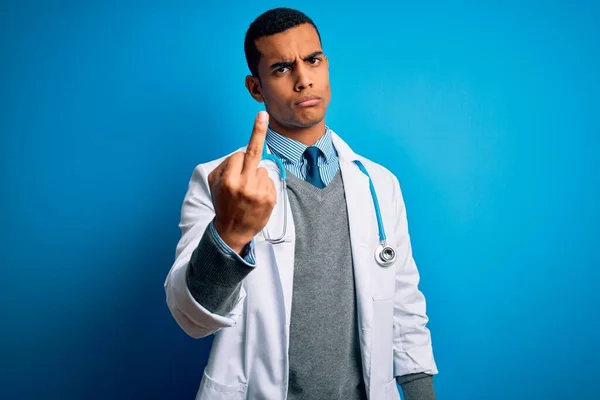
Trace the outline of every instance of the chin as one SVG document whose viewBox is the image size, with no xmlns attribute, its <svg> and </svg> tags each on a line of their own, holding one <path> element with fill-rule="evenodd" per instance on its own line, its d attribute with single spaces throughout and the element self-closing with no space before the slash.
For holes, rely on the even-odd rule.
<svg viewBox="0 0 600 400">
<path fill-rule="evenodd" d="M 322 122 L 324 118 L 325 114 L 320 111 L 318 112 L 304 113 L 296 116 L 296 122 L 299 127 L 308 128 L 316 125 Z"/>
</svg>

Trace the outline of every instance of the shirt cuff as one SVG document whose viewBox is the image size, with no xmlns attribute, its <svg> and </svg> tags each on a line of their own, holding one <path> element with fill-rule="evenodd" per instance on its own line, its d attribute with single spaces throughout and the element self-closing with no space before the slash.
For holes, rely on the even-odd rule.
<svg viewBox="0 0 600 400">
<path fill-rule="evenodd" d="M 229 246 L 225 243 L 219 235 L 214 226 L 214 220 L 210 222 L 208 229 L 211 237 L 215 243 L 225 254 L 235 257 L 240 261 L 244 262 L 246 265 L 254 267 L 255 262 L 254 239 L 246 245 L 242 251 L 242 256 L 236 252 Z"/>
</svg>

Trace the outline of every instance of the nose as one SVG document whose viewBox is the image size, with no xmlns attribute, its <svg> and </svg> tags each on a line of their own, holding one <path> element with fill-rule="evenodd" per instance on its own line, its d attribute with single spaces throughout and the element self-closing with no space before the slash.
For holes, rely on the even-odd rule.
<svg viewBox="0 0 600 400">
<path fill-rule="evenodd" d="M 309 73 L 308 68 L 303 65 L 296 68 L 296 74 L 295 91 L 300 92 L 304 90 L 313 86 L 313 84 L 310 72 Z"/>
</svg>

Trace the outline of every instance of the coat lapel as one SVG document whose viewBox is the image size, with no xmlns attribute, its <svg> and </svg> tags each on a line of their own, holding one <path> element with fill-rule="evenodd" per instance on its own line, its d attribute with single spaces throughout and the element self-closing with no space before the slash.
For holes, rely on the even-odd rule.
<svg viewBox="0 0 600 400">
<path fill-rule="evenodd" d="M 340 159 L 340 167 L 343 180 L 347 206 L 354 273 L 358 313 L 359 332 L 363 365 L 363 373 L 367 392 L 371 391 L 370 387 L 372 360 L 371 352 L 373 336 L 374 316 L 372 297 L 372 268 L 374 261 L 374 251 L 376 247 L 377 227 L 377 222 L 369 187 L 369 180 L 359 169 L 354 162 L 358 157 L 337 135 L 333 134 L 333 140 Z"/>
<path fill-rule="evenodd" d="M 284 302 L 286 328 L 290 325 L 293 283 L 294 267 L 295 241 L 295 228 L 291 209 L 286 193 L 281 190 L 281 180 L 279 170 L 273 162 L 264 162 L 261 164 L 267 168 L 268 172 L 275 185 L 277 192 L 277 203 L 273 210 L 270 218 L 264 230 L 265 230 L 269 238 L 277 238 L 282 234 L 284 225 L 284 209 L 287 215 L 286 242 L 275 244 L 269 244 L 274 258 L 276 271 L 279 277 L 281 284 L 281 291 Z"/>
<path fill-rule="evenodd" d="M 371 330 L 373 318 L 371 280 L 371 270 L 373 262 L 374 253 L 377 243 L 373 243 L 373 238 L 377 236 L 376 230 L 377 224 L 370 192 L 368 179 L 353 162 L 358 157 L 339 136 L 333 134 L 334 145 L 338 153 L 346 198 L 349 220 L 349 224 L 357 297 L 360 329 L 365 330 Z"/>
<path fill-rule="evenodd" d="M 372 330 L 372 321 L 373 315 L 371 293 L 371 272 L 374 247 L 371 242 L 374 234 L 373 227 L 376 221 L 369 206 L 373 203 L 370 195 L 368 178 L 351 162 L 340 160 L 340 164 L 346 198 L 352 253 L 360 328 L 364 330 Z"/>
</svg>

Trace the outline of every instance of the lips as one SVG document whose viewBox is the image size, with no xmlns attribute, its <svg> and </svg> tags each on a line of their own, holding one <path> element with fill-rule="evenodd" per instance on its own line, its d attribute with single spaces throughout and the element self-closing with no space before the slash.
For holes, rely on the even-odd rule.
<svg viewBox="0 0 600 400">
<path fill-rule="evenodd" d="M 296 104 L 297 106 L 302 107 L 309 107 L 314 106 L 320 103 L 321 99 L 320 97 L 312 95 L 308 95 L 310 96 L 305 96 L 299 99 L 299 100 Z"/>
</svg>

